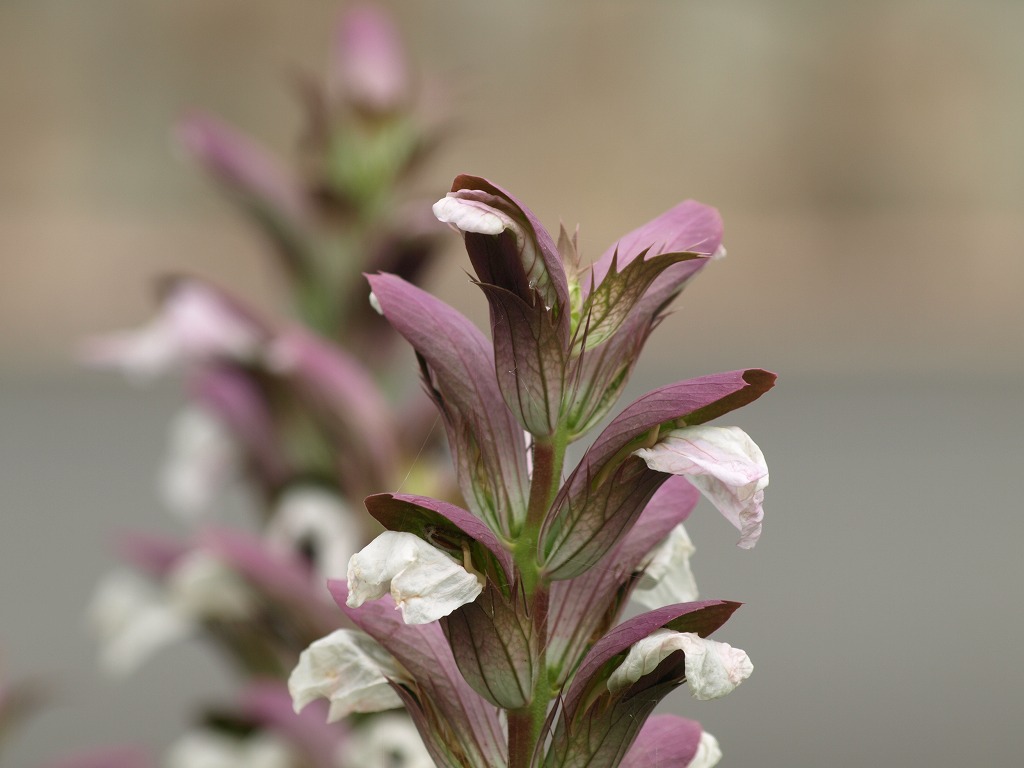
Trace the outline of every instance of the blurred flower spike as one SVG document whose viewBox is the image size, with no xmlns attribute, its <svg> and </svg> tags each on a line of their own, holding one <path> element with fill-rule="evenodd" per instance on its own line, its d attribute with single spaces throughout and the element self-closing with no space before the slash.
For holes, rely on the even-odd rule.
<svg viewBox="0 0 1024 768">
<path fill-rule="evenodd" d="M 300 169 L 290 167 L 257 141 L 218 118 L 193 108 L 181 119 L 173 132 L 178 146 L 207 172 L 257 224 L 272 245 L 283 274 L 289 279 L 297 312 L 305 323 L 316 331 L 359 345 L 372 329 L 374 344 L 383 341 L 381 320 L 367 307 L 360 273 L 366 269 L 385 270 L 415 280 L 433 260 L 443 229 L 422 213 L 424 205 L 413 206 L 404 193 L 418 168 L 440 142 L 442 125 L 437 119 L 436 99 L 420 98 L 400 37 L 388 14 L 373 5 L 361 4 L 349 7 L 336 25 L 326 84 L 311 76 L 299 78 L 300 96 L 306 110 Z"/>
<path fill-rule="evenodd" d="M 116 571 L 100 584 L 88 613 L 104 667 L 113 672 L 130 672 L 167 643 L 189 635 L 212 642 L 249 686 L 238 707 L 203 706 L 197 727 L 173 746 L 161 764 L 311 768 L 361 768 L 384 753 L 409 768 L 429 765 L 433 758 L 404 713 L 393 713 L 377 728 L 370 717 L 328 727 L 323 720 L 402 706 L 404 688 L 426 689 L 373 640 L 351 628 L 332 603 L 327 580 L 345 576 L 352 555 L 384 590 L 410 621 L 433 622 L 431 643 L 444 646 L 436 618 L 474 601 L 499 566 L 472 538 L 436 546 L 411 534 L 397 550 L 409 556 L 373 563 L 376 527 L 360 507 L 365 496 L 396 485 L 448 497 L 457 495 L 429 401 L 404 405 L 394 363 L 395 333 L 367 300 L 363 271 L 385 271 L 411 281 L 423 277 L 437 253 L 446 229 L 431 216 L 428 202 L 411 195 L 418 169 L 444 137 L 438 104 L 406 57 L 398 32 L 385 12 L 370 5 L 348 5 L 331 40 L 326 77 L 293 77 L 302 109 L 302 133 L 291 163 L 257 138 L 200 109 L 189 109 L 171 132 L 177 149 L 201 168 L 265 239 L 291 313 L 265 312 L 200 276 L 174 276 L 159 283 L 157 316 L 135 329 L 108 334 L 85 344 L 82 355 L 88 363 L 146 380 L 169 374 L 183 381 L 186 402 L 175 422 L 158 482 L 163 503 L 187 529 L 181 538 L 135 535 L 123 539 L 120 553 L 135 570 Z M 252 513 L 247 530 L 223 525 L 239 508 Z M 302 713 L 296 714 L 285 682 L 290 679 Z M 466 742 L 467 753 L 479 756 L 495 752 Z M 446 710 L 456 722 L 474 717 Z"/>
<path fill-rule="evenodd" d="M 587 271 L 580 268 L 577 236 L 552 236 L 522 202 L 486 179 L 461 175 L 433 209 L 437 218 L 462 234 L 478 285 L 490 306 L 490 340 L 458 312 L 395 274 L 369 274 L 373 305 L 414 348 L 426 390 L 444 423 L 465 508 L 448 501 L 404 494 L 377 494 L 365 500 L 369 513 L 388 530 L 350 560 L 347 584 L 331 583 L 335 601 L 402 669 L 392 679 L 437 766 L 642 766 L 654 754 L 673 755 L 673 765 L 710 766 L 721 757 L 716 740 L 691 720 L 647 718 L 664 694 L 686 682 L 696 699 L 719 698 L 732 690 L 753 671 L 747 653 L 706 637 L 726 621 L 739 604 L 715 600 L 699 602 L 689 560 L 694 548 L 682 525 L 702 492 L 741 533 L 740 547 L 750 548 L 760 536 L 768 471 L 760 448 L 739 428 L 710 426 L 706 423 L 754 401 L 774 385 L 775 375 L 755 368 L 672 383 L 642 396 L 611 419 L 569 473 L 564 472 L 567 448 L 610 414 L 650 334 L 673 299 L 710 260 L 722 254 L 722 223 L 715 209 L 687 200 L 622 238 Z M 480 716 L 456 727 L 442 722 L 435 709 L 468 705 Z M 639 584 L 648 612 L 619 624 L 622 608 Z M 462 681 L 438 690 L 429 670 L 454 664 Z M 493 755 L 493 722 L 502 722 L 500 756 Z M 441 650 L 435 634 L 423 634 L 437 620 L 448 644 Z"/>
</svg>

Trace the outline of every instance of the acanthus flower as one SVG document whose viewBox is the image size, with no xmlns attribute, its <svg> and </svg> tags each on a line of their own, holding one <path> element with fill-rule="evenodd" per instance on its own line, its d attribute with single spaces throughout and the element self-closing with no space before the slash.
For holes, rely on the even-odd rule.
<svg viewBox="0 0 1024 768">
<path fill-rule="evenodd" d="M 643 570 L 632 596 L 635 601 L 650 609 L 673 603 L 697 601 L 699 594 L 696 581 L 689 562 L 695 548 L 683 524 L 679 523 L 669 533 L 662 542 L 649 552 L 642 566 Z"/>
<path fill-rule="evenodd" d="M 639 641 L 631 647 L 626 657 L 607 680 L 607 688 L 612 694 L 621 691 L 657 669 L 661 662 L 677 651 L 682 651 L 685 657 L 686 682 L 695 698 L 703 700 L 719 698 L 731 692 L 753 672 L 753 666 L 746 653 L 725 643 L 708 640 L 695 633 L 659 629 Z"/>
<path fill-rule="evenodd" d="M 197 280 L 177 279 L 166 290 L 159 315 L 143 327 L 93 339 L 84 346 L 83 355 L 85 361 L 96 366 L 115 368 L 138 378 L 150 378 L 172 370 L 219 358 L 246 362 L 254 360 L 260 353 L 266 331 L 254 319 L 213 288 Z"/>
<path fill-rule="evenodd" d="M 171 746 L 164 763 L 165 768 L 290 768 L 295 765 L 296 753 L 283 741 L 270 733 L 260 733 L 247 737 L 238 737 L 209 730 L 196 730 L 180 738 Z"/>
<path fill-rule="evenodd" d="M 483 577 L 468 570 L 454 558 L 415 535 L 403 532 L 385 531 L 350 559 L 348 569 L 349 594 L 347 604 L 354 608 L 390 593 L 407 624 L 426 624 L 446 616 L 459 607 L 473 602 L 483 590 Z"/>
<path fill-rule="evenodd" d="M 131 571 L 119 570 L 107 574 L 97 586 L 87 612 L 92 631 L 100 643 L 100 664 L 110 674 L 125 675 L 136 670 L 156 651 L 190 635 L 194 630 L 194 624 L 171 607 L 160 589 Z"/>
<path fill-rule="evenodd" d="M 361 548 L 364 541 L 361 521 L 337 493 L 324 487 L 302 484 L 285 489 L 264 532 L 270 550 L 283 556 L 294 556 L 297 552 L 314 569 L 318 577 L 324 580 L 345 577 L 350 557 Z"/>
<path fill-rule="evenodd" d="M 180 411 L 172 423 L 168 447 L 159 477 L 160 490 L 166 507 L 180 517 L 193 522 L 211 509 L 222 490 L 240 475 L 242 467 L 242 452 L 236 440 L 218 417 L 200 405 L 190 405 Z"/>
<path fill-rule="evenodd" d="M 660 437 L 654 447 L 638 449 L 635 453 L 653 470 L 687 477 L 742 534 L 738 546 L 747 549 L 752 548 L 760 536 L 762 527 L 764 490 L 769 483 L 769 474 L 763 453 L 744 431 L 736 427 L 721 427 L 701 425 L 672 430 Z"/>
<path fill-rule="evenodd" d="M 367 723 L 347 740 L 340 752 L 340 768 L 367 768 L 378 764 L 383 760 L 399 768 L 436 768 L 416 728 L 409 718 L 403 715 L 385 713 Z"/>
<path fill-rule="evenodd" d="M 364 633 L 349 629 L 340 629 L 314 642 L 300 655 L 298 664 L 289 677 L 288 686 L 297 713 L 317 698 L 326 698 L 330 704 L 328 722 L 337 721 L 352 713 L 377 712 L 400 707 L 403 703 L 388 681 L 401 679 L 403 674 L 397 663 L 377 642 Z"/>
</svg>

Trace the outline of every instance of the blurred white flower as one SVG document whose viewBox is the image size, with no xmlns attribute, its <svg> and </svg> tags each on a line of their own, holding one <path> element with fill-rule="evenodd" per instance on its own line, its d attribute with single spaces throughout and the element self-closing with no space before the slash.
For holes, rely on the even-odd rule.
<svg viewBox="0 0 1024 768">
<path fill-rule="evenodd" d="M 297 553 L 309 557 L 323 580 L 346 578 L 348 561 L 360 548 L 365 540 L 361 521 L 336 493 L 316 485 L 301 485 L 290 488 L 283 493 L 265 532 L 270 550 L 285 556 L 293 556 Z"/>
<path fill-rule="evenodd" d="M 83 355 L 87 363 L 119 369 L 135 378 L 150 378 L 183 366 L 219 357 L 248 362 L 256 358 L 263 340 L 261 330 L 213 289 L 195 280 L 180 280 L 172 287 L 163 301 L 159 314 L 147 324 L 137 329 L 118 332 L 91 340 L 84 346 Z"/>
<path fill-rule="evenodd" d="M 287 744 L 273 735 L 263 732 L 247 737 L 237 737 L 210 731 L 194 731 L 182 737 L 172 745 L 165 758 L 164 768 L 296 768 L 299 764 L 297 756 Z"/>
<path fill-rule="evenodd" d="M 739 428 L 700 425 L 673 430 L 660 437 L 656 445 L 635 452 L 652 470 L 687 477 L 741 533 L 739 547 L 753 548 L 761 534 L 764 492 L 769 482 L 769 474 L 763 453 L 747 434 Z"/>
<path fill-rule="evenodd" d="M 391 713 L 372 718 L 353 731 L 343 744 L 341 754 L 341 768 L 368 768 L 380 766 L 391 768 L 434 768 L 434 764 L 413 722 L 406 714 Z"/>
<path fill-rule="evenodd" d="M 326 698 L 330 702 L 328 722 L 334 722 L 352 713 L 376 712 L 403 706 L 401 700 L 389 684 L 388 679 L 402 679 L 404 676 L 397 663 L 378 643 L 364 633 L 348 629 L 340 629 L 316 641 L 300 654 L 299 661 L 289 678 L 288 685 L 295 711 L 299 712 L 316 698 Z"/>
<path fill-rule="evenodd" d="M 753 667 L 746 653 L 727 644 L 705 639 L 694 633 L 681 633 L 666 629 L 659 629 L 633 645 L 624 660 L 608 679 L 607 684 L 608 690 L 614 693 L 624 689 L 655 670 L 660 663 L 675 651 L 684 652 L 686 681 L 695 698 L 703 700 L 718 698 L 728 694 L 752 673 Z"/>
<path fill-rule="evenodd" d="M 716 738 L 711 734 L 706 731 L 702 731 L 699 746 L 695 755 L 687 765 L 686 768 L 712 768 L 718 764 L 722 757 L 722 752 Z"/>
<path fill-rule="evenodd" d="M 348 566 L 348 606 L 357 608 L 366 601 L 382 597 L 390 592 L 406 624 L 426 624 L 448 615 L 459 607 L 474 601 L 483 589 L 482 578 L 468 571 L 454 558 L 411 533 L 385 531 L 359 552 L 352 556 Z"/>
<path fill-rule="evenodd" d="M 165 505 L 180 518 L 192 523 L 204 513 L 209 511 L 225 487 L 241 473 L 242 453 L 239 445 L 224 424 L 204 408 L 192 405 L 181 410 L 172 423 L 168 448 L 159 476 L 159 489 Z"/>
<path fill-rule="evenodd" d="M 645 607 L 653 609 L 672 604 L 695 601 L 698 597 L 698 590 L 689 561 L 695 549 L 683 525 L 679 524 L 648 555 L 644 565 L 644 571 L 632 595 L 635 600 Z"/>
<path fill-rule="evenodd" d="M 202 550 L 193 550 L 176 562 L 168 577 L 166 586 L 169 605 L 183 618 L 198 621 L 209 619 L 243 620 L 252 616 L 256 609 L 256 596 L 239 574 L 215 556 Z"/>
<path fill-rule="evenodd" d="M 109 673 L 123 675 L 134 671 L 155 651 L 190 634 L 194 625 L 184 618 L 167 603 L 161 590 L 133 572 L 118 570 L 108 574 L 99 582 L 87 611 L 87 619 L 94 634 L 98 640 L 101 666 Z"/>
</svg>

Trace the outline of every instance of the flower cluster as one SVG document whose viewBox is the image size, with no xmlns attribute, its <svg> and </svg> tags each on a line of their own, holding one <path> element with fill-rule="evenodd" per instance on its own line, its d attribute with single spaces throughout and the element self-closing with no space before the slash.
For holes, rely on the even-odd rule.
<svg viewBox="0 0 1024 768">
<path fill-rule="evenodd" d="M 685 684 L 696 700 L 723 697 L 752 673 L 747 653 L 710 638 L 739 604 L 698 598 L 684 523 L 702 495 L 738 530 L 740 548 L 754 547 L 761 533 L 768 470 L 759 447 L 740 428 L 710 423 L 770 390 L 775 376 L 762 370 L 734 371 L 666 385 L 613 412 L 646 342 L 679 291 L 722 251 L 722 224 L 715 209 L 687 200 L 617 241 L 592 266 L 582 266 L 577 237 L 563 230 L 554 238 L 523 203 L 486 179 L 461 175 L 432 209 L 403 199 L 408 179 L 435 140 L 393 28 L 379 10 L 355 5 L 339 27 L 327 86 L 304 83 L 307 123 L 298 170 L 290 169 L 221 121 L 196 112 L 175 131 L 181 146 L 238 202 L 267 238 L 293 301 L 294 320 L 272 321 L 230 293 L 197 277 L 174 276 L 162 282 L 160 315 L 143 327 L 93 340 L 84 351 L 88 361 L 144 379 L 174 371 L 184 379 L 189 403 L 174 423 L 160 485 L 165 504 L 189 529 L 184 539 L 135 534 L 122 538 L 121 553 L 130 566 L 104 579 L 89 610 L 106 669 L 128 673 L 170 640 L 199 634 L 227 653 L 241 680 L 233 701 L 202 712 L 202 727 L 178 742 L 164 758 L 170 768 L 201 765 L 306 768 L 355 768 L 387 762 L 397 768 L 594 768 L 715 765 L 722 756 L 716 740 L 694 720 L 651 713 L 664 695 Z M 446 232 L 459 232 L 490 312 L 490 339 L 451 307 L 416 286 Z M 426 398 L 398 401 L 392 341 L 401 335 L 413 349 Z M 246 529 L 213 520 L 229 496 L 255 511 Z M 147 765 L 137 752 L 125 751 L 72 765 Z M 573 467 L 568 449 L 603 426 Z M 631 598 L 648 611 L 622 621 Z"/>
<path fill-rule="evenodd" d="M 609 416 L 649 335 L 674 297 L 708 262 L 721 254 L 722 225 L 716 210 L 690 200 L 618 240 L 590 269 L 581 269 L 577 241 L 563 230 L 556 241 L 523 203 L 482 177 L 460 176 L 433 209 L 437 218 L 461 232 L 479 286 L 489 304 L 491 340 L 458 312 L 397 275 L 369 274 L 373 304 L 415 350 L 424 386 L 445 425 L 462 502 L 407 493 L 377 493 L 365 499 L 366 510 L 387 530 L 349 560 L 346 579 L 329 582 L 336 604 L 363 634 L 345 629 L 318 640 L 304 652 L 288 683 L 298 710 L 320 696 L 330 701 L 330 718 L 405 704 L 436 766 L 459 768 L 655 765 L 713 765 L 719 754 L 716 742 L 693 721 L 671 716 L 647 717 L 665 694 L 685 682 L 697 700 L 724 696 L 750 675 L 752 666 L 745 652 L 708 638 L 739 606 L 719 599 L 698 602 L 688 559 L 693 547 L 681 526 L 702 493 L 739 532 L 739 547 L 752 548 L 760 535 L 768 472 L 762 452 L 740 428 L 707 424 L 757 398 L 773 386 L 775 375 L 761 370 L 736 371 L 668 384 L 641 397 L 609 420 L 573 469 L 564 473 L 567 448 Z M 620 623 L 622 610 L 633 592 L 652 610 Z"/>
</svg>

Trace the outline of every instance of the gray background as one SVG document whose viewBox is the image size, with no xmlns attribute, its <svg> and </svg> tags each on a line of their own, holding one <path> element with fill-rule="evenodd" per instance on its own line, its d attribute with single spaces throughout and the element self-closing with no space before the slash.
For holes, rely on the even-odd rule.
<svg viewBox="0 0 1024 768">
<path fill-rule="evenodd" d="M 715 370 L 763 365 L 781 373 L 778 389 L 732 418 L 764 448 L 772 472 L 763 540 L 752 553 L 734 548 L 735 532 L 705 505 L 691 521 L 702 594 L 746 602 L 721 636 L 751 653 L 756 674 L 725 701 L 702 703 L 677 694 L 670 706 L 701 721 L 722 740 L 726 766 L 1016 766 L 1023 756 L 1021 503 L 1024 244 L 1024 55 L 1019 44 L 1024 6 L 1014 2 L 471 3 L 391 2 L 419 60 L 445 83 L 457 133 L 420 183 L 426 195 L 439 197 L 457 171 L 487 175 L 520 195 L 548 225 L 582 222 L 585 257 L 595 257 L 615 237 L 689 195 L 721 207 L 730 256 L 704 273 L 652 341 L 630 392 Z M 112 560 L 111 538 L 118 528 L 174 529 L 156 499 L 153 480 L 179 396 L 173 381 L 142 391 L 112 377 L 76 371 L 71 362 L 76 339 L 147 318 L 152 277 L 171 268 L 208 274 L 274 313 L 282 306 L 261 245 L 201 178 L 168 148 L 167 125 L 189 104 L 215 110 L 285 152 L 298 125 L 282 71 L 321 66 L 333 3 L 199 0 L 147 3 L 7 0 L 0 8 L 0 312 L 0 640 L 4 676 L 48 679 L 59 703 L 27 726 L 3 756 L 6 765 L 30 765 L 77 746 L 129 741 L 161 747 L 181 731 L 196 698 L 229 697 L 232 683 L 208 649 L 190 643 L 170 649 L 125 682 L 103 680 L 83 628 L 82 607 Z M 433 281 L 440 294 L 482 322 L 482 302 L 467 284 L 456 249 Z"/>
</svg>

